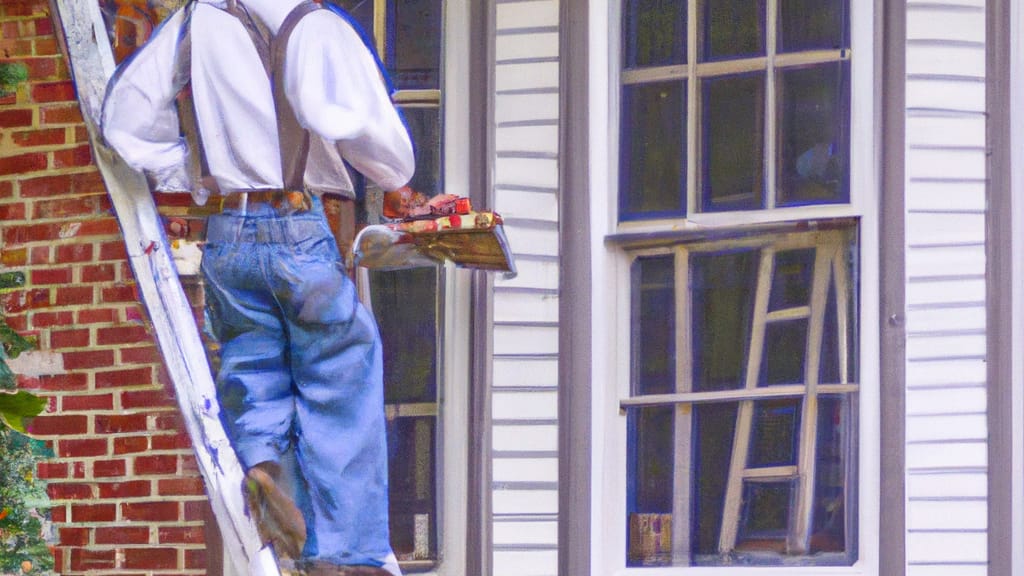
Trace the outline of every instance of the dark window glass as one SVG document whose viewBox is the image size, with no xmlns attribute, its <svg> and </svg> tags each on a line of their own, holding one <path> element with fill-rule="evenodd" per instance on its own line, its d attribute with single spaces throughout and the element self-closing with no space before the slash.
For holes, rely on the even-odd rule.
<svg viewBox="0 0 1024 576">
<path fill-rule="evenodd" d="M 817 49 L 836 49 L 849 47 L 848 33 L 849 27 L 848 0 L 780 0 L 779 9 L 779 24 L 778 47 L 779 52 L 792 52 Z"/>
<path fill-rule="evenodd" d="M 764 170 L 764 138 L 765 76 L 763 72 L 707 79 L 703 81 L 703 120 L 701 133 L 703 174 L 702 183 L 703 211 L 725 211 L 763 208 Z"/>
<path fill-rule="evenodd" d="M 435 476 L 434 472 L 436 465 L 435 445 L 436 419 L 432 417 L 398 417 L 387 423 L 389 457 L 390 528 L 392 548 L 400 561 L 422 561 L 437 558 L 437 516 Z"/>
<path fill-rule="evenodd" d="M 726 488 L 737 416 L 737 403 L 694 405 L 693 440 L 694 449 L 693 462 L 693 512 L 691 516 L 692 553 L 698 562 L 702 556 L 717 556 Z"/>
<path fill-rule="evenodd" d="M 382 336 L 384 365 L 385 400 L 387 404 L 437 402 L 437 323 L 438 313 L 437 270 L 432 267 L 398 271 L 371 271 L 372 307 Z"/>
<path fill-rule="evenodd" d="M 625 68 L 679 64 L 686 63 L 686 54 L 687 6 L 685 0 L 625 0 L 625 7 L 623 17 L 624 62 Z"/>
<path fill-rule="evenodd" d="M 794 399 L 755 402 L 750 449 L 747 463 L 747 467 L 768 467 L 797 465 L 797 461 L 801 402 Z"/>
<path fill-rule="evenodd" d="M 387 53 L 386 64 L 397 89 L 438 89 L 440 85 L 442 10 L 441 0 L 388 0 L 387 6 L 388 12 L 388 38 L 386 44 Z"/>
<path fill-rule="evenodd" d="M 791 504 L 796 488 L 795 481 L 765 482 L 747 481 L 743 487 L 743 498 L 737 543 L 739 550 L 784 552 Z"/>
<path fill-rule="evenodd" d="M 750 333 L 760 253 L 754 249 L 737 252 L 690 254 L 691 270 L 690 288 L 691 292 L 693 380 L 693 391 L 716 391 L 744 388 Z"/>
<path fill-rule="evenodd" d="M 634 410 L 628 414 L 627 422 L 629 441 L 628 465 L 630 470 L 627 479 L 629 527 L 627 562 L 631 566 L 669 565 L 672 558 L 672 542 L 671 533 L 673 496 L 674 442 L 674 406 L 664 406 Z"/>
<path fill-rule="evenodd" d="M 813 66 L 780 70 L 778 74 L 779 150 L 777 193 L 779 206 L 849 202 L 849 152 L 850 138 L 849 87 L 849 66 L 846 61 Z"/>
<path fill-rule="evenodd" d="M 414 143 L 416 165 L 414 175 L 409 184 L 413 189 L 428 195 L 435 195 L 443 190 L 442 176 L 441 116 L 438 107 L 402 107 L 401 111 Z"/>
<path fill-rule="evenodd" d="M 685 188 L 685 82 L 677 81 L 624 86 L 622 93 L 622 112 L 620 136 L 620 213 L 622 219 L 665 216 L 684 216 L 686 211 Z"/>
<path fill-rule="evenodd" d="M 702 60 L 709 61 L 745 57 L 760 56 L 765 54 L 765 21 L 766 13 L 764 0 L 709 0 L 702 3 L 703 49 Z"/>
<path fill-rule="evenodd" d="M 633 361 L 635 394 L 662 394 L 675 392 L 675 307 L 674 258 L 670 256 L 647 257 L 638 259 L 634 265 L 634 310 Z"/>
<path fill-rule="evenodd" d="M 765 350 L 761 366 L 759 385 L 766 386 L 804 383 L 804 364 L 806 352 L 808 332 L 808 319 L 768 322 L 765 332 Z"/>
<path fill-rule="evenodd" d="M 374 28 L 373 23 L 374 13 L 373 0 L 332 0 L 332 2 L 343 9 L 351 17 L 350 22 L 357 26 L 360 33 L 364 38 L 372 40 Z"/>
<path fill-rule="evenodd" d="M 808 305 L 810 301 L 810 293 L 816 249 L 811 248 L 799 250 L 791 250 L 776 253 L 774 260 L 774 273 L 768 310 L 773 311 L 794 308 Z"/>
<path fill-rule="evenodd" d="M 849 519 L 846 508 L 855 508 L 855 492 L 843 489 L 856 472 L 856 451 L 849 448 L 854 435 L 851 427 L 855 425 L 852 416 L 853 404 L 852 400 L 838 397 L 823 396 L 818 399 L 819 404 L 818 417 L 814 508 L 812 514 L 812 528 L 809 553 L 835 553 L 849 550 L 846 556 L 851 564 L 856 558 L 856 543 L 852 540 L 857 531 L 850 531 L 848 542 L 847 530 Z"/>
</svg>

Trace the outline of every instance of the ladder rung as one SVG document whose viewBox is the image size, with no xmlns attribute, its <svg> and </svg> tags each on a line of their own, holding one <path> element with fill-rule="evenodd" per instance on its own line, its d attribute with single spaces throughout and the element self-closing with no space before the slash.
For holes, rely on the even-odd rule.
<svg viewBox="0 0 1024 576">
<path fill-rule="evenodd" d="M 810 306 L 797 307 L 777 310 L 768 312 L 766 316 L 766 322 L 776 322 L 792 320 L 807 319 L 810 315 Z"/>
<path fill-rule="evenodd" d="M 799 477 L 798 468 L 795 464 L 790 466 L 780 466 L 768 467 L 748 468 L 743 471 L 742 476 L 744 480 L 748 480 L 766 482 L 784 480 L 792 480 Z"/>
</svg>

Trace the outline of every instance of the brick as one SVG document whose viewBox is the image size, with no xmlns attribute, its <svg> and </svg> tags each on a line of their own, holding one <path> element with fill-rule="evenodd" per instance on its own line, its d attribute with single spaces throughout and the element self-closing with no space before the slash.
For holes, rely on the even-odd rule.
<svg viewBox="0 0 1024 576">
<path fill-rule="evenodd" d="M 158 529 L 158 542 L 161 544 L 205 544 L 205 531 L 203 527 L 199 526 L 160 526 Z"/>
<path fill-rule="evenodd" d="M 50 57 L 42 57 L 38 58 L 28 58 L 20 60 L 27 68 L 30 78 L 37 79 L 54 79 L 58 74 L 58 59 Z"/>
<path fill-rule="evenodd" d="M 13 198 L 14 189 L 13 182 L 8 180 L 9 181 L 0 181 L 0 199 L 8 199 Z"/>
<path fill-rule="evenodd" d="M 69 81 L 61 81 L 57 82 L 45 82 L 33 84 L 31 88 L 31 99 L 37 103 L 64 102 L 71 102 L 77 100 L 76 90 L 73 82 Z M 42 44 L 44 48 L 43 53 L 36 53 L 39 55 L 46 55 L 46 45 Z M 41 45 L 41 42 L 37 41 L 36 46 L 37 52 Z"/>
<path fill-rule="evenodd" d="M 31 433 L 38 435 L 78 435 L 85 434 L 88 430 L 88 418 L 83 415 L 56 415 L 52 416 L 39 416 L 32 419 L 26 429 Z"/>
<path fill-rule="evenodd" d="M 29 290 L 13 292 L 0 296 L 0 302 L 4 313 L 9 315 L 40 308 L 48 307 L 50 299 L 50 290 L 42 288 L 35 288 Z"/>
<path fill-rule="evenodd" d="M 53 375 L 47 375 L 39 377 L 40 388 L 47 391 L 59 392 L 76 391 L 82 391 L 88 389 L 88 373 L 78 372 L 72 373 Z"/>
<path fill-rule="evenodd" d="M 28 253 L 27 248 L 23 247 L 18 248 L 5 248 L 0 251 L 0 264 L 6 267 L 18 267 L 25 266 L 28 262 Z"/>
<path fill-rule="evenodd" d="M 88 350 L 90 351 L 66 352 L 63 353 L 64 363 L 64 368 L 70 371 L 95 368 L 102 368 L 114 366 L 114 355 L 113 350 Z"/>
<path fill-rule="evenodd" d="M 116 278 L 116 268 L 111 264 L 99 264 L 95 265 L 85 266 L 81 268 L 81 282 L 85 283 L 104 282 L 113 282 Z"/>
<path fill-rule="evenodd" d="M 202 480 L 198 478 L 176 478 L 172 479 L 162 479 L 158 481 L 158 494 L 161 496 L 182 496 L 191 495 L 200 496 L 205 495 L 205 486 Z"/>
<path fill-rule="evenodd" d="M 116 504 L 81 504 L 81 505 L 71 505 L 71 519 L 73 523 L 98 522 L 110 522 L 116 519 Z"/>
<path fill-rule="evenodd" d="M 124 551 L 124 559 L 122 567 L 128 569 L 155 570 L 166 570 L 178 568 L 178 556 L 177 549 L 173 548 L 150 548 L 142 549 L 126 548 Z"/>
<path fill-rule="evenodd" d="M 88 305 L 94 303 L 94 291 L 92 286 L 63 286 L 56 289 L 55 306 L 71 306 Z"/>
<path fill-rule="evenodd" d="M 97 461 L 93 462 L 93 476 L 97 478 L 106 478 L 126 476 L 126 462 L 122 459 L 117 460 Z"/>
<path fill-rule="evenodd" d="M 49 18 L 39 18 L 33 21 L 34 27 L 34 32 L 36 36 L 46 36 L 53 35 L 54 33 L 52 22 Z"/>
<path fill-rule="evenodd" d="M 140 456 L 135 458 L 133 469 L 136 475 L 157 475 L 176 474 L 178 466 L 178 457 L 175 455 L 156 455 L 152 456 Z"/>
<path fill-rule="evenodd" d="M 116 327 L 102 328 L 98 329 L 97 334 L 97 342 L 99 345 L 132 344 L 143 342 L 151 342 L 153 338 L 148 332 L 144 326 L 114 326 Z"/>
<path fill-rule="evenodd" d="M 153 435 L 151 441 L 153 450 L 165 450 L 188 449 L 192 448 L 191 440 L 187 434 L 183 432 L 175 434 Z"/>
<path fill-rule="evenodd" d="M 72 571 L 77 572 L 94 573 L 100 570 L 113 570 L 116 566 L 116 551 L 112 549 L 108 550 L 100 550 L 85 548 L 70 548 L 70 566 Z"/>
<path fill-rule="evenodd" d="M 120 351 L 121 362 L 127 364 L 138 364 L 145 363 L 150 364 L 160 362 L 161 358 L 155 346 L 147 346 L 145 347 L 122 348 Z"/>
<path fill-rule="evenodd" d="M 71 124 L 79 124 L 84 121 L 79 106 L 73 103 L 68 104 L 60 104 L 40 107 L 40 122 L 44 125 Z"/>
<path fill-rule="evenodd" d="M 77 322 L 80 324 L 102 324 L 115 322 L 117 318 L 117 310 L 109 308 L 80 310 L 76 313 L 78 317 Z"/>
<path fill-rule="evenodd" d="M 56 250 L 56 261 L 60 263 L 76 263 L 87 262 L 92 261 L 94 252 L 92 244 L 84 243 L 59 245 Z"/>
<path fill-rule="evenodd" d="M 64 462 L 43 462 L 36 465 L 36 476 L 41 479 L 46 480 L 54 480 L 68 478 L 68 464 Z"/>
<path fill-rule="evenodd" d="M 83 483 L 57 483 L 51 482 L 46 485 L 47 493 L 51 499 L 60 500 L 87 500 L 94 497 L 92 485 Z"/>
<path fill-rule="evenodd" d="M 57 169 L 75 167 L 89 166 L 92 162 L 92 154 L 91 147 L 87 145 L 81 145 L 70 149 L 62 150 L 57 150 L 53 152 L 53 168 Z"/>
<path fill-rule="evenodd" d="M 147 367 L 145 368 L 140 368 L 99 372 L 95 373 L 95 384 L 96 388 L 128 387 L 128 386 L 147 385 L 152 383 L 152 369 Z"/>
<path fill-rule="evenodd" d="M 205 500 L 192 500 L 184 502 L 184 520 L 187 522 L 196 522 L 203 521 L 208 517 L 209 505 L 208 501 L 204 499 Z"/>
<path fill-rule="evenodd" d="M 68 507 L 64 505 L 56 505 L 49 508 L 51 522 L 58 523 L 67 523 L 69 515 Z"/>
<path fill-rule="evenodd" d="M 54 128 L 52 129 L 38 129 L 16 132 L 11 135 L 11 141 L 16 146 L 25 148 L 59 145 L 65 144 L 66 130 L 62 128 Z"/>
<path fill-rule="evenodd" d="M 132 414 L 100 415 L 95 415 L 95 430 L 97 434 L 109 434 L 139 432 L 144 432 L 148 430 L 147 421 L 148 419 L 146 413 L 136 413 Z"/>
<path fill-rule="evenodd" d="M 157 430 L 180 432 L 184 427 L 180 413 L 176 411 L 157 414 L 155 426 Z"/>
<path fill-rule="evenodd" d="M 97 194 L 91 195 L 34 202 L 33 207 L 33 217 L 38 219 L 80 217 L 107 213 L 111 208 L 108 196 Z"/>
<path fill-rule="evenodd" d="M 47 158 L 46 153 L 36 152 L 12 156 L 0 157 L 0 176 L 34 172 L 47 169 Z"/>
<path fill-rule="evenodd" d="M 37 269 L 31 271 L 31 283 L 35 285 L 64 285 L 72 283 L 72 270 L 69 268 L 52 268 L 50 269 Z"/>
<path fill-rule="evenodd" d="M 113 394 L 92 394 L 88 395 L 65 395 L 61 396 L 61 409 L 66 412 L 81 411 L 112 410 L 114 407 L 114 399 Z M 116 447 L 118 438 L 114 438 L 116 455 Z"/>
<path fill-rule="evenodd" d="M 88 130 L 85 126 L 74 126 L 74 143 L 86 143 L 90 142 L 90 134 Z"/>
<path fill-rule="evenodd" d="M 62 225 L 55 223 L 47 223 L 45 224 L 34 224 L 14 225 L 6 227 L 3 231 L 3 238 L 5 243 L 10 244 L 21 244 L 33 242 L 40 242 L 56 240 L 61 238 Z"/>
<path fill-rule="evenodd" d="M 121 405 L 123 409 L 128 410 L 143 408 L 160 408 L 173 406 L 173 401 L 171 395 L 161 388 L 156 390 L 132 391 L 126 391 L 121 394 Z"/>
<path fill-rule="evenodd" d="M 163 501 L 159 502 L 134 502 L 121 504 L 121 515 L 125 520 L 134 521 L 175 522 L 179 520 L 179 503 L 176 501 Z"/>
<path fill-rule="evenodd" d="M 150 531 L 148 527 L 141 526 L 137 527 L 123 526 L 115 527 L 98 527 L 95 531 L 95 541 L 97 545 L 149 544 L 150 536 Z"/>
<path fill-rule="evenodd" d="M 103 483 L 99 484 L 99 488 L 100 498 L 105 499 L 138 498 L 151 496 L 151 482 L 148 480 L 131 480 L 133 481 Z"/>
<path fill-rule="evenodd" d="M 60 238 L 103 236 L 112 236 L 120 234 L 120 230 L 117 220 L 112 217 L 105 217 L 73 222 L 69 222 L 62 231 Z"/>
<path fill-rule="evenodd" d="M 81 479 L 86 477 L 86 465 L 84 461 L 73 462 L 73 466 L 71 472 L 71 477 Z"/>
<path fill-rule="evenodd" d="M 207 567 L 207 554 L 205 549 L 187 549 L 184 551 L 185 559 L 185 569 L 202 569 Z"/>
<path fill-rule="evenodd" d="M 100 456 L 104 456 L 108 454 L 108 440 L 103 438 L 83 438 L 79 439 L 63 439 L 58 442 L 58 455 L 62 457 L 73 458 L 83 458 Z"/>
<path fill-rule="evenodd" d="M 131 303 L 138 302 L 139 298 L 137 297 L 134 284 L 130 285 L 125 285 L 103 288 L 101 292 L 101 302 L 106 303 Z"/>
<path fill-rule="evenodd" d="M 24 198 L 29 198 L 62 195 L 73 193 L 73 180 L 71 175 L 63 174 L 57 175 L 49 175 L 21 180 L 19 194 Z"/>
<path fill-rule="evenodd" d="M 7 128 L 28 127 L 32 126 L 33 120 L 33 113 L 32 109 L 4 109 L 0 111 L 0 126 Z"/>
<path fill-rule="evenodd" d="M 51 264 L 51 251 L 50 246 L 45 245 L 43 246 L 35 246 L 30 249 L 29 263 L 34 265 L 43 264 Z"/>
<path fill-rule="evenodd" d="M 18 332 L 29 332 L 28 318 L 27 315 L 21 315 L 19 316 L 5 316 L 3 320 L 10 328 Z"/>
<path fill-rule="evenodd" d="M 128 436 L 126 437 L 117 437 L 113 439 L 114 454 L 118 455 L 144 452 L 150 449 L 149 440 L 148 436 Z"/>
<path fill-rule="evenodd" d="M 99 260 L 103 261 L 112 260 L 127 260 L 127 251 L 123 241 L 116 241 L 114 242 L 108 242 L 100 244 L 100 249 Z"/>
<path fill-rule="evenodd" d="M 71 527 L 61 527 L 59 530 L 59 540 L 62 545 L 67 546 L 71 546 L 82 547 L 87 546 L 90 542 L 90 538 L 93 530 L 89 528 Z"/>
<path fill-rule="evenodd" d="M 59 47 L 54 37 L 43 37 L 34 41 L 34 54 L 38 56 L 44 56 L 57 55 L 59 52 Z M 78 97 L 76 96 L 71 99 L 75 99 Z"/>
<path fill-rule="evenodd" d="M 44 311 L 32 313 L 30 317 L 32 326 L 37 329 L 58 326 L 65 326 L 70 325 L 73 321 L 73 314 L 69 311 L 52 312 Z"/>
<path fill-rule="evenodd" d="M 25 220 L 26 213 L 25 204 L 23 203 L 14 203 L 12 204 L 4 204 L 0 205 L 0 221 L 4 221 Z"/>
<path fill-rule="evenodd" d="M 50 331 L 50 348 L 56 350 L 66 348 L 78 348 L 88 346 L 90 342 L 90 331 L 87 329 L 75 329 L 71 330 Z"/>
</svg>

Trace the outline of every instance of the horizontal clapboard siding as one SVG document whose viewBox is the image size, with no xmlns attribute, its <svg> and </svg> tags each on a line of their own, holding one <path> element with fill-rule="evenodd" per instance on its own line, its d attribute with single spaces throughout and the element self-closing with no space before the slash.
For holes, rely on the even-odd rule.
<svg viewBox="0 0 1024 576">
<path fill-rule="evenodd" d="M 909 0 L 907 18 L 907 188 L 906 203 L 907 339 L 906 446 L 907 486 L 907 576 L 982 576 L 987 574 L 987 470 L 985 254 L 985 0 Z"/>
<path fill-rule="evenodd" d="M 496 4 L 494 146 L 494 209 L 502 214 L 519 273 L 514 279 L 495 276 L 493 299 L 492 477 L 493 563 L 495 576 L 552 576 L 557 573 L 558 433 L 557 413 L 559 284 L 558 221 L 559 48 L 557 0 L 499 0 Z"/>
</svg>

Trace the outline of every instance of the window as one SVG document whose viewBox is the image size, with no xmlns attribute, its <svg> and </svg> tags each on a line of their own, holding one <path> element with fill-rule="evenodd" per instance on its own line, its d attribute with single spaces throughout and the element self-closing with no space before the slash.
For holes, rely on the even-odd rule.
<svg viewBox="0 0 1024 576">
<path fill-rule="evenodd" d="M 853 566 L 861 557 L 858 534 L 861 511 L 861 382 L 863 199 L 872 191 L 853 188 L 852 60 L 850 0 L 621 0 L 619 15 L 617 225 L 608 240 L 625 266 L 620 277 L 628 336 L 628 370 L 617 385 L 625 438 L 623 460 L 624 566 Z"/>
</svg>

